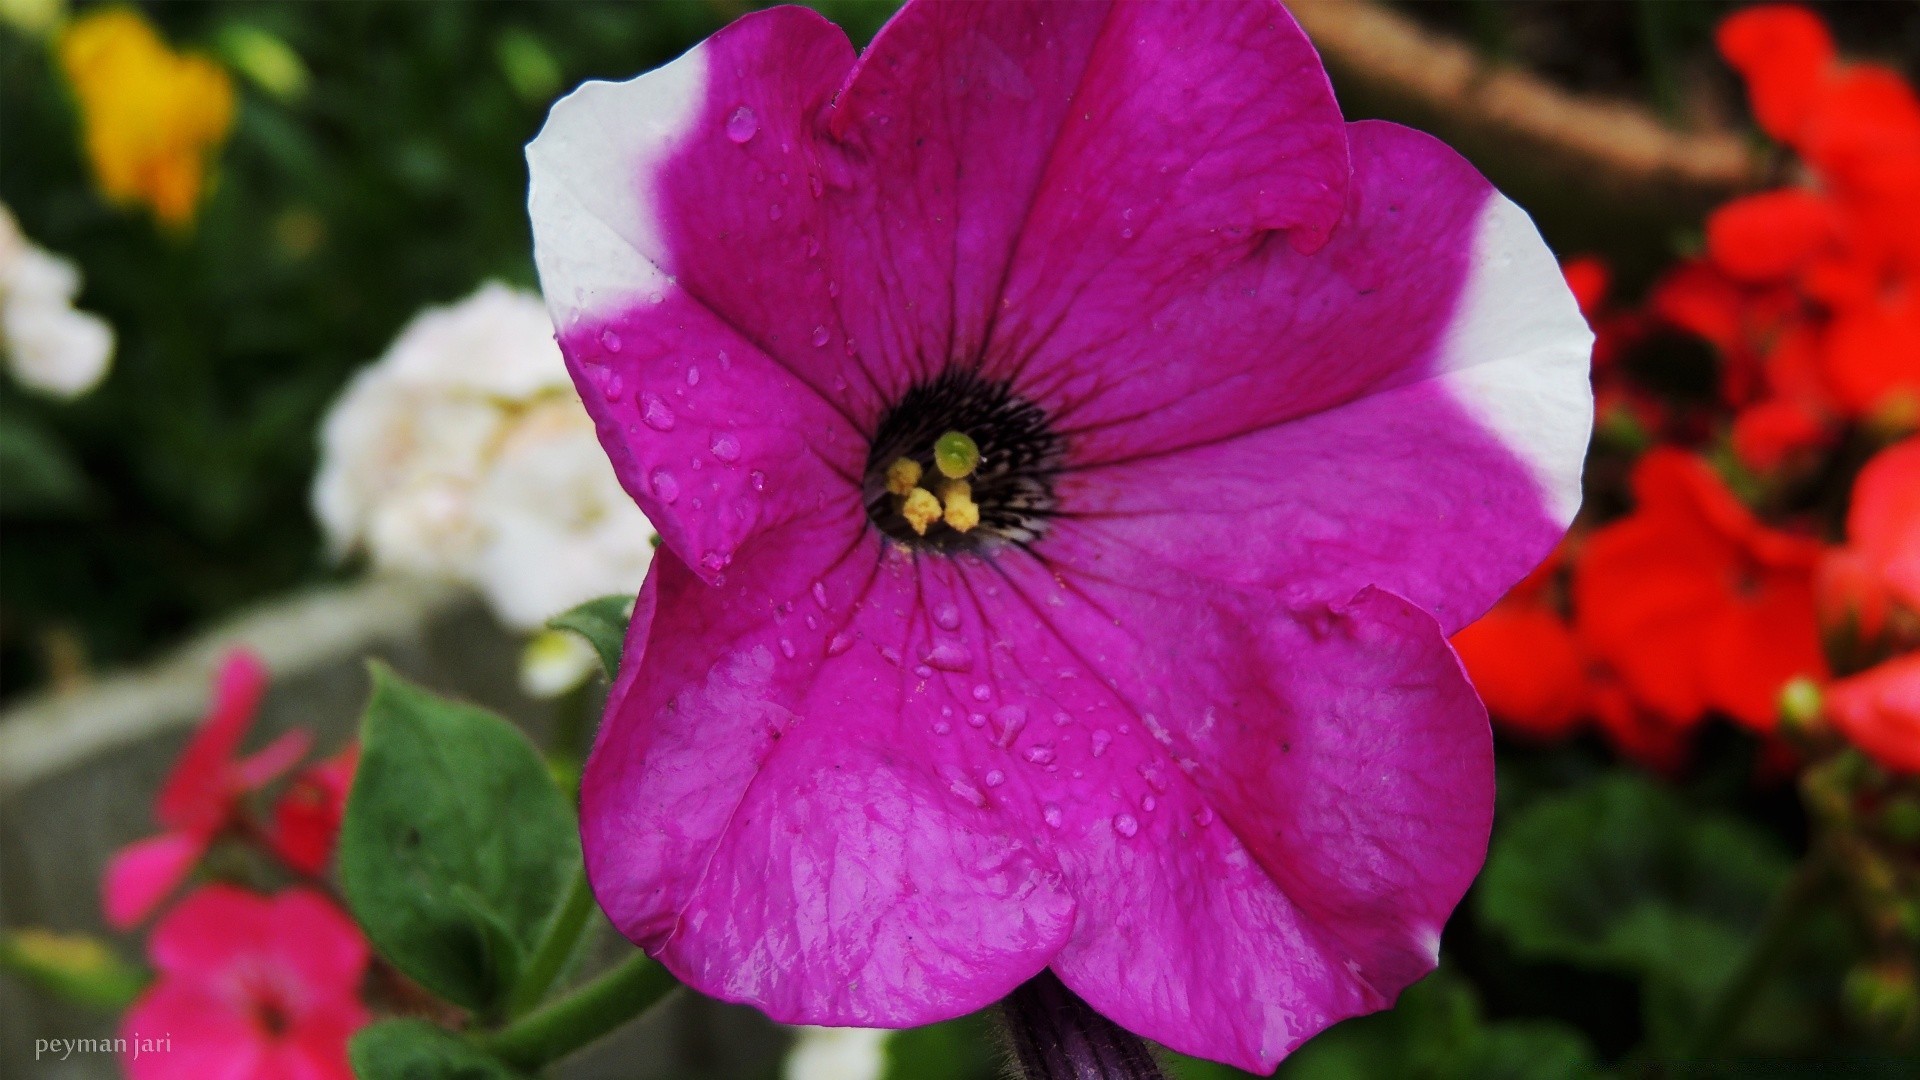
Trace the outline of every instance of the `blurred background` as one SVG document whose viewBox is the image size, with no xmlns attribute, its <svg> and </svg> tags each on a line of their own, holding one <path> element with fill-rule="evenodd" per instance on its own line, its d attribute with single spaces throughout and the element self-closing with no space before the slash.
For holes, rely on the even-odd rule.
<svg viewBox="0 0 1920 1080">
<path fill-rule="evenodd" d="M 1920 543 L 1920 471 L 1893 458 L 1920 419 L 1920 171 L 1898 165 L 1920 155 L 1920 4 L 1812 3 L 1838 60 L 1790 18 L 1729 42 L 1735 3 L 1697 0 L 1347 2 L 1297 4 L 1350 118 L 1385 117 L 1440 134 L 1537 218 L 1601 336 L 1599 429 L 1576 539 L 1462 650 L 1497 716 L 1500 809 L 1489 869 L 1447 929 L 1442 969 L 1386 1014 L 1341 1025 L 1283 1066 L 1283 1076 L 1557 1076 L 1691 1060 L 1687 1075 L 1751 1075 L 1916 1075 L 1920 693 L 1901 661 L 1920 637 L 1892 555 Z M 197 718 L 220 650 L 247 642 L 274 671 L 260 732 L 313 731 L 320 755 L 346 744 L 367 691 L 361 658 L 378 654 L 424 685 L 501 709 L 544 739 L 572 738 L 559 696 L 583 678 L 577 649 L 538 630 L 544 618 L 591 596 L 637 588 L 650 549 L 600 472 L 534 302 L 523 150 L 555 98 L 586 78 L 623 79 L 664 62 L 750 8 L 727 0 L 614 3 L 179 2 L 118 8 L 0 0 L 0 279 L 9 374 L 0 378 L 0 925 L 98 943 L 136 972 L 142 943 L 100 915 L 100 877 L 115 849 L 152 831 L 152 798 Z M 743 1011 L 686 1001 L 564 1066 L 566 1076 L 774 1077 L 792 1036 Z M 1694 613 L 1716 652 L 1674 662 L 1737 672 L 1680 703 L 1629 642 L 1661 612 L 1578 610 L 1582 598 L 1725 566 L 1744 632 Z M 15 941 L 0 986 L 0 1075 L 113 1076 L 110 1056 L 34 1061 L 35 1038 L 110 1033 L 114 1018 L 49 988 L 44 962 Z M 898 1035 L 876 1050 L 899 1078 L 991 1077 L 1001 1057 L 986 1020 Z M 817 3 L 863 44 L 892 12 L 888 3 Z M 1858 97 L 1822 104 L 1801 83 L 1871 71 Z M 1873 307 L 1834 282 L 1871 261 Z M 500 382 L 459 370 L 484 352 Z M 1696 552 L 1677 570 L 1644 549 Z M 552 580 L 573 552 L 592 572 Z M 1715 525 L 1681 524 L 1690 498 Z M 1239 1075 L 1192 1063 L 1190 1078 Z"/>
</svg>

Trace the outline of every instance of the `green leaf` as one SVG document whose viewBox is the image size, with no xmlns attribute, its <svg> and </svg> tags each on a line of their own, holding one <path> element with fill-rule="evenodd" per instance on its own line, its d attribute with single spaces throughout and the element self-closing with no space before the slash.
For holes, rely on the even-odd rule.
<svg viewBox="0 0 1920 1080">
<path fill-rule="evenodd" d="M 626 633 L 635 600 L 632 596 L 609 595 L 586 602 L 550 620 L 547 625 L 552 628 L 576 633 L 587 640 L 597 651 L 609 680 L 617 677 Z"/>
<path fill-rule="evenodd" d="M 1737 968 L 1748 942 L 1789 873 L 1788 860 L 1764 833 L 1733 817 L 1693 813 L 1671 792 L 1638 775 L 1614 774 L 1569 793 L 1535 802 L 1496 836 L 1478 891 L 1478 916 L 1485 926 L 1508 939 L 1520 953 L 1534 958 L 1639 975 L 1645 979 L 1648 1020 L 1656 1042 L 1678 1041 L 1703 1005 Z"/>
<path fill-rule="evenodd" d="M 63 514 L 83 509 L 91 496 L 91 485 L 55 435 L 18 413 L 0 412 L 0 514 Z"/>
<path fill-rule="evenodd" d="M 523 1080 L 524 1075 L 458 1036 L 420 1020 L 404 1019 L 378 1022 L 354 1034 L 349 1045 L 350 1058 L 356 1080 Z"/>
<path fill-rule="evenodd" d="M 150 975 L 120 959 L 106 943 L 88 935 L 66 934 L 31 927 L 0 933 L 0 970 L 8 971 L 59 998 L 89 1008 L 113 1012 L 124 1010 L 148 984 Z"/>
<path fill-rule="evenodd" d="M 896 1032 L 885 1044 L 886 1065 L 885 1080 L 966 1080 L 999 1075 L 997 1047 L 999 1043 L 990 1014 L 982 1012 L 942 1023 Z"/>
<path fill-rule="evenodd" d="M 426 693 L 376 663 L 372 669 L 375 687 L 363 724 L 361 757 L 343 820 L 339 860 L 342 889 L 357 919 L 382 953 L 407 975 L 451 1001 L 474 1010 L 489 1010 L 511 986 L 523 958 L 562 896 L 581 857 L 571 810 L 534 748 L 517 728 L 493 714 Z"/>
</svg>

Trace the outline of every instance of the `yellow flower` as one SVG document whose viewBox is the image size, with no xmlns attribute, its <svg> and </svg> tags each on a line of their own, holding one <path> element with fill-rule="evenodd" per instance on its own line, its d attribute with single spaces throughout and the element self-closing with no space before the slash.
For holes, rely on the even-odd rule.
<svg viewBox="0 0 1920 1080">
<path fill-rule="evenodd" d="M 202 192 L 208 155 L 224 141 L 233 122 L 234 92 L 227 72 L 203 56 L 174 52 L 141 16 L 125 8 L 96 11 L 74 21 L 62 32 L 59 58 L 81 106 L 87 151 L 102 193 L 117 203 L 147 205 L 161 222 L 182 227 L 191 221 Z"/>
</svg>

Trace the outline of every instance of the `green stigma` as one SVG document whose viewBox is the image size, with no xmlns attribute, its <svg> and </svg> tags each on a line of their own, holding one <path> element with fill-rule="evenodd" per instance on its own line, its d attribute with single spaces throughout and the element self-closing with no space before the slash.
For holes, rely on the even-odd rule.
<svg viewBox="0 0 1920 1080">
<path fill-rule="evenodd" d="M 934 463 L 939 472 L 950 479 L 958 480 L 970 475 L 979 467 L 981 456 L 978 444 L 969 436 L 959 431 L 948 431 L 939 437 L 934 446 Z"/>
</svg>

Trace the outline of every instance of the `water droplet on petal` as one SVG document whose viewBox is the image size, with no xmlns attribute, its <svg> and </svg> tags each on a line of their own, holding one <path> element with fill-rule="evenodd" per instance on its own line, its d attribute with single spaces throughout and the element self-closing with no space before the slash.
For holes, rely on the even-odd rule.
<svg viewBox="0 0 1920 1080">
<path fill-rule="evenodd" d="M 1139 827 L 1138 822 L 1131 814 L 1122 812 L 1113 818 L 1113 826 L 1116 832 L 1123 837 L 1130 838 L 1136 835 Z"/>
<path fill-rule="evenodd" d="M 679 498 L 680 489 L 677 480 L 667 471 L 663 469 L 655 469 L 650 478 L 653 492 L 664 504 L 671 505 Z"/>
<path fill-rule="evenodd" d="M 700 380 L 700 372 L 698 367 L 690 365 L 687 370 L 685 379 L 688 386 L 697 386 Z"/>
<path fill-rule="evenodd" d="M 997 742 L 1002 748 L 1010 747 L 1027 722 L 1027 711 L 1023 705 L 1007 705 L 995 710 L 993 716 L 999 731 Z"/>
<path fill-rule="evenodd" d="M 777 202 L 770 205 L 769 210 L 769 219 L 773 221 L 779 221 L 783 214 L 783 207 Z"/>
<path fill-rule="evenodd" d="M 823 347 L 830 341 L 830 332 L 822 325 L 815 328 L 811 337 L 811 343 L 816 347 Z"/>
<path fill-rule="evenodd" d="M 950 782 L 950 790 L 973 805 L 977 808 L 984 808 L 987 804 L 987 800 L 984 794 L 967 781 L 960 779 L 955 779 Z"/>
<path fill-rule="evenodd" d="M 935 670 L 931 667 L 925 664 L 916 665 L 914 670 L 917 677 L 923 679 L 929 679 L 934 676 Z"/>
<path fill-rule="evenodd" d="M 1100 729 L 1093 732 L 1091 736 L 1091 753 L 1096 758 L 1102 756 L 1112 741 L 1112 735 L 1104 729 Z"/>
<path fill-rule="evenodd" d="M 622 376 L 616 373 L 608 376 L 602 387 L 602 395 L 608 402 L 617 402 L 622 398 L 625 392 L 625 383 Z"/>
<path fill-rule="evenodd" d="M 780 651 L 785 658 L 792 659 L 796 656 L 796 649 L 792 641 L 786 638 L 781 638 L 778 643 Z"/>
<path fill-rule="evenodd" d="M 1054 714 L 1052 718 L 1056 726 L 1066 726 L 1072 723 L 1072 718 L 1068 713 L 1061 711 Z"/>
<path fill-rule="evenodd" d="M 988 771 L 984 777 L 984 781 L 987 787 L 994 788 L 999 786 L 1005 782 L 1005 774 L 1000 770 L 994 769 Z"/>
<path fill-rule="evenodd" d="M 765 490 L 766 478 L 764 472 L 757 470 L 752 470 L 749 474 L 749 478 L 750 484 L 754 491 L 761 492 Z"/>
<path fill-rule="evenodd" d="M 730 556 L 718 550 L 711 550 L 702 555 L 701 561 L 702 566 L 711 571 L 716 572 L 725 569 L 731 560 Z"/>
<path fill-rule="evenodd" d="M 824 611 L 828 606 L 828 598 L 823 582 L 815 581 L 811 587 L 811 595 L 820 608 Z"/>
<path fill-rule="evenodd" d="M 725 433 L 719 433 L 714 435 L 710 441 L 710 449 L 716 459 L 726 463 L 732 463 L 739 460 L 742 452 L 740 444 L 737 438 L 731 434 Z"/>
<path fill-rule="evenodd" d="M 736 144 L 743 144 L 753 138 L 759 129 L 757 118 L 752 109 L 742 104 L 727 120 L 725 127 L 728 138 Z"/>
<path fill-rule="evenodd" d="M 817 239 L 809 234 L 805 239 L 805 251 L 808 258 L 816 257 L 819 253 L 820 249 L 820 245 Z"/>
<path fill-rule="evenodd" d="M 982 683 L 976 685 L 972 691 L 973 698 L 977 701 L 985 702 L 991 698 L 991 688 L 986 684 Z"/>
<path fill-rule="evenodd" d="M 717 359 L 720 365 L 723 370 L 729 370 L 731 362 L 729 354 L 724 349 L 717 352 Z"/>
<path fill-rule="evenodd" d="M 619 334 L 610 329 L 601 331 L 600 342 L 607 351 L 617 353 L 621 351 L 623 344 Z"/>
<path fill-rule="evenodd" d="M 942 641 L 934 644 L 925 655 L 926 662 L 934 667 L 955 672 L 968 670 L 972 665 L 973 660 L 970 651 L 962 643 L 950 641 Z"/>
<path fill-rule="evenodd" d="M 1064 815 L 1059 805 L 1048 803 L 1043 806 L 1043 819 L 1049 827 L 1057 829 L 1063 825 Z"/>
<path fill-rule="evenodd" d="M 898 650 L 888 646 L 881 646 L 878 650 L 883 659 L 895 666 L 899 666 L 903 660 Z"/>
<path fill-rule="evenodd" d="M 940 628 L 951 631 L 956 629 L 960 626 L 961 618 L 957 606 L 950 602 L 944 602 L 937 606 L 933 614 L 933 620 Z"/>
<path fill-rule="evenodd" d="M 833 635 L 827 643 L 825 651 L 827 656 L 837 656 L 846 652 L 853 643 L 852 636 L 842 632 Z"/>
<path fill-rule="evenodd" d="M 949 734 L 951 730 L 951 726 L 949 722 L 943 719 L 935 722 L 932 726 L 933 732 L 938 735 L 944 735 Z"/>
<path fill-rule="evenodd" d="M 1203 828 L 1210 826 L 1214 819 L 1214 812 L 1210 806 L 1204 805 L 1192 815 L 1196 824 Z"/>
<path fill-rule="evenodd" d="M 656 394 L 649 391 L 642 394 L 642 419 L 649 427 L 662 432 L 672 431 L 677 424 L 677 418 L 667 403 Z"/>
<path fill-rule="evenodd" d="M 1143 811 L 1150 813 L 1156 809 L 1157 805 L 1157 800 L 1153 794 L 1146 794 L 1141 799 L 1140 804 Z"/>
<path fill-rule="evenodd" d="M 980 728 L 985 726 L 987 718 L 984 714 L 976 712 L 968 714 L 967 721 L 970 727 Z"/>
<path fill-rule="evenodd" d="M 839 287 L 835 281 L 829 280 L 827 287 L 827 291 L 830 298 L 837 298 L 840 293 Z"/>
<path fill-rule="evenodd" d="M 814 197 L 818 198 L 822 197 L 824 188 L 822 178 L 817 174 L 809 174 L 809 182 L 811 191 Z"/>
<path fill-rule="evenodd" d="M 1046 744 L 1037 744 L 1028 748 L 1024 755 L 1025 759 L 1031 764 L 1044 765 L 1053 762 L 1055 758 L 1055 752 L 1051 746 Z"/>
</svg>

